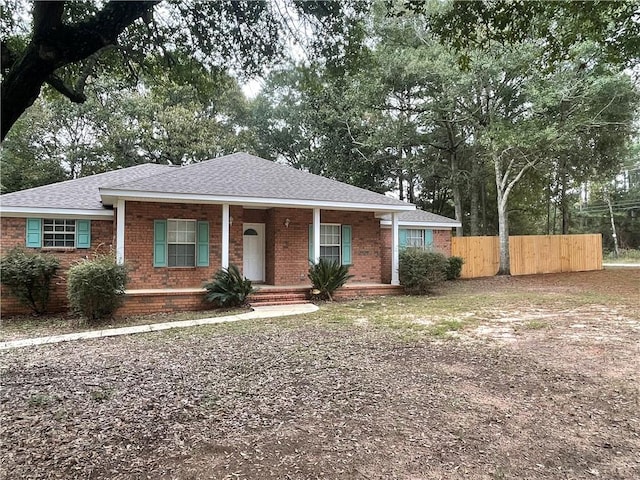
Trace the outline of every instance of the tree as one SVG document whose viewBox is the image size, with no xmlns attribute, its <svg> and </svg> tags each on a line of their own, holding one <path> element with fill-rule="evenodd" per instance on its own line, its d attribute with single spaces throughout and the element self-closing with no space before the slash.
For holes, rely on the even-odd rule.
<svg viewBox="0 0 640 480">
<path fill-rule="evenodd" d="M 358 43 L 357 26 L 360 13 L 367 5 L 356 1 L 344 2 L 333 0 L 306 2 L 289 1 L 284 3 L 260 1 L 239 2 L 231 0 L 207 3 L 172 1 L 166 0 L 162 12 L 153 11 L 159 1 L 110 1 L 103 5 L 72 2 L 37 1 L 33 5 L 31 30 L 26 36 L 19 33 L 22 12 L 12 11 L 4 6 L 3 11 L 7 16 L 2 41 L 2 118 L 1 135 L 3 139 L 17 120 L 38 97 L 45 83 L 74 102 L 85 102 L 84 86 L 90 76 L 95 76 L 100 68 L 120 68 L 115 61 L 100 63 L 111 54 L 125 55 L 125 65 L 130 65 L 129 59 L 143 60 L 146 52 L 161 51 L 169 60 L 174 46 L 187 46 L 193 55 L 210 66 L 239 67 L 252 74 L 261 70 L 284 52 L 281 34 L 293 30 L 292 22 L 305 29 L 306 34 L 317 51 L 328 59 L 349 55 Z M 314 37 L 313 33 L 322 30 L 324 36 Z M 26 4 L 20 3 L 18 8 L 27 9 Z M 157 16 L 164 16 L 162 23 L 157 21 Z"/>
<path fill-rule="evenodd" d="M 471 58 L 467 53 L 469 49 L 479 48 L 485 50 L 501 45 L 528 44 L 534 37 L 542 40 L 543 50 L 538 60 L 549 65 L 569 58 L 571 47 L 583 42 L 593 42 L 601 47 L 603 56 L 607 61 L 626 67 L 636 66 L 640 61 L 640 4 L 634 0 L 624 0 L 609 2 L 581 0 L 559 1 L 499 0 L 451 0 L 434 9 L 433 2 L 425 0 L 414 0 L 407 2 L 392 2 L 391 11 L 399 16 L 415 13 L 424 14 L 431 29 L 460 53 L 461 64 L 467 67 Z"/>
</svg>

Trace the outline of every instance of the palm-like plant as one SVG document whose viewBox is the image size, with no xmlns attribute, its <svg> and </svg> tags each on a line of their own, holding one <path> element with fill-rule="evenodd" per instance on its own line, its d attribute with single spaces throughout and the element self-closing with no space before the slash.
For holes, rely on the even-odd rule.
<svg viewBox="0 0 640 480">
<path fill-rule="evenodd" d="M 243 276 L 235 265 L 230 265 L 229 268 L 220 270 L 213 276 L 213 281 L 204 285 L 207 291 L 206 300 L 222 307 L 230 307 L 241 306 L 247 303 L 247 297 L 258 290 L 252 286 L 251 281 Z"/>
<path fill-rule="evenodd" d="M 349 267 L 336 262 L 320 259 L 318 263 L 313 265 L 309 269 L 308 278 L 311 280 L 314 291 L 314 295 L 320 298 L 333 301 L 332 295 L 336 290 L 344 285 L 353 275 L 349 275 Z"/>
</svg>

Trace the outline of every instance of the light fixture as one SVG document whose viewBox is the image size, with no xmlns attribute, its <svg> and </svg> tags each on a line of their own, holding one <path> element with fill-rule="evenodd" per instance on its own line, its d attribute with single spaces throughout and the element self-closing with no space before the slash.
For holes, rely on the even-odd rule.
<svg viewBox="0 0 640 480">
<path fill-rule="evenodd" d="M 288 228 L 290 224 L 290 219 L 288 218 L 286 218 L 284 224 L 286 228 Z"/>
<path fill-rule="evenodd" d="M 233 218 L 231 215 L 229 218 L 229 225 L 232 226 L 233 224 Z"/>
</svg>

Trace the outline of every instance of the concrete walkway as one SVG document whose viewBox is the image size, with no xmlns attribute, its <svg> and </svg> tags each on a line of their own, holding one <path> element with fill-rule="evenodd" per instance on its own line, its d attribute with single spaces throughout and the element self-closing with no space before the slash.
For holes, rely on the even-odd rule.
<svg viewBox="0 0 640 480">
<path fill-rule="evenodd" d="M 640 263 L 603 263 L 603 267 L 606 268 L 640 268 Z"/>
<path fill-rule="evenodd" d="M 150 332 L 179 328 L 183 328 L 246 320 L 296 315 L 315 312 L 319 309 L 315 304 L 296 304 L 255 307 L 253 311 L 241 314 L 191 320 L 151 324 L 74 333 L 0 342 L 0 350 L 64 342 L 68 341 L 99 338 Z"/>
</svg>

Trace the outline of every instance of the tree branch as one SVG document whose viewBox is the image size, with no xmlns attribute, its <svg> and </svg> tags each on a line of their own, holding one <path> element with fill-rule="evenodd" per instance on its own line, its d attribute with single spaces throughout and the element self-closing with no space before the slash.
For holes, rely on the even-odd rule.
<svg viewBox="0 0 640 480">
<path fill-rule="evenodd" d="M 87 99 L 85 94 L 82 91 L 78 91 L 71 86 L 64 82 L 64 80 L 52 73 L 45 82 L 48 84 L 60 93 L 66 97 L 70 100 L 75 103 L 84 103 Z"/>
<path fill-rule="evenodd" d="M 108 45 L 115 44 L 117 38 L 125 29 L 139 18 L 144 16 L 160 1 L 133 1 L 127 2 L 113 1 L 108 3 L 97 14 L 87 21 L 71 25 L 62 24 L 62 15 L 66 4 L 62 2 L 37 2 L 34 6 L 34 35 L 22 54 L 13 64 L 3 79 L 1 90 L 1 135 L 2 141 L 13 125 L 26 109 L 31 106 L 39 95 L 43 84 L 48 81 L 56 69 L 86 58 Z"/>
</svg>

